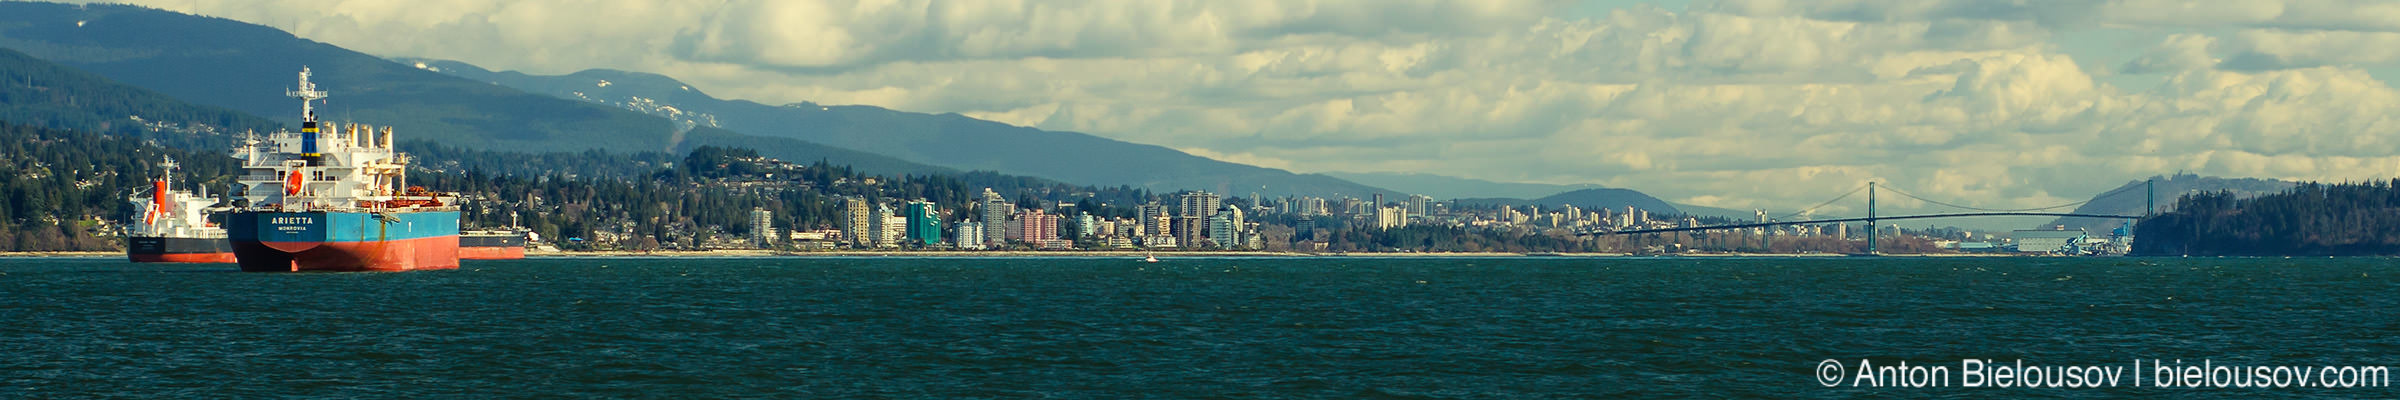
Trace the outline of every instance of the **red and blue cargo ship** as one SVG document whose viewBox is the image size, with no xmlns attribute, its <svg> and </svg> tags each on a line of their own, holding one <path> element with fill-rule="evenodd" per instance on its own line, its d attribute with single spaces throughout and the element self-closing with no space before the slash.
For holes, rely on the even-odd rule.
<svg viewBox="0 0 2400 400">
<path fill-rule="evenodd" d="M 328 95 L 311 84 L 309 69 L 301 69 L 297 88 L 287 94 L 303 101 L 301 132 L 275 132 L 263 140 L 248 137 L 233 155 L 244 162 L 240 203 L 229 213 L 223 226 L 242 271 L 398 271 L 458 268 L 460 218 L 454 194 L 434 192 L 405 184 L 408 157 L 394 149 L 392 128 L 318 121 L 312 105 Z"/>
</svg>

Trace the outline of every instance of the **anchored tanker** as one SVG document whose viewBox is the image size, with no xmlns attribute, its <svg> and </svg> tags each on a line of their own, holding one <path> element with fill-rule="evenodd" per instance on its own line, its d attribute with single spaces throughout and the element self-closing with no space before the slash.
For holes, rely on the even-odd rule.
<svg viewBox="0 0 2400 400">
<path fill-rule="evenodd" d="M 459 264 L 459 218 L 455 195 L 432 192 L 421 187 L 406 186 L 405 174 L 408 158 L 393 149 L 392 129 L 320 122 L 313 111 L 313 103 L 328 96 L 309 81 L 310 71 L 301 69 L 297 88 L 287 94 L 303 101 L 301 132 L 275 132 L 262 141 L 251 137 L 235 150 L 234 157 L 243 161 L 241 200 L 247 201 L 230 212 L 224 226 L 242 271 L 398 271 L 428 269 L 455 269 Z"/>
<path fill-rule="evenodd" d="M 486 231 L 469 231 L 461 234 L 459 255 L 460 259 L 485 260 L 524 259 L 526 239 L 529 232 L 522 232 L 511 230 L 488 230 Z"/>
<path fill-rule="evenodd" d="M 208 216 L 217 200 L 183 191 L 172 190 L 171 174 L 177 166 L 171 158 L 161 164 L 162 174 L 154 180 L 147 196 L 137 195 L 130 198 L 136 210 L 136 219 L 128 224 L 126 234 L 128 259 L 135 262 L 231 263 L 236 261 L 224 229 L 208 221 Z"/>
</svg>

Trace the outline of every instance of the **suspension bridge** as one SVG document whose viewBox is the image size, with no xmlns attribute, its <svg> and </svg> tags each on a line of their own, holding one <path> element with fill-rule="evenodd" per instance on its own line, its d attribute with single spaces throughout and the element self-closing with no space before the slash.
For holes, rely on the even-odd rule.
<svg viewBox="0 0 2400 400">
<path fill-rule="evenodd" d="M 2073 207 L 2129 191 L 2131 186 L 2103 193 L 2086 200 L 2051 206 L 2025 209 L 1989 209 L 1961 205 L 1924 198 L 1904 191 L 1887 189 L 1902 196 L 1933 204 L 1966 210 L 1962 212 L 1884 216 L 1878 216 L 1876 209 L 1877 182 L 1871 182 L 1833 199 L 1785 216 L 1761 222 L 1682 227 L 1586 231 L 1577 234 L 1587 236 L 1631 235 L 1757 228 L 1796 225 L 1865 222 L 1867 230 L 1867 254 L 1877 254 L 1877 224 L 1882 221 L 1943 218 L 2021 216 L 2079 217 L 2119 219 L 2137 219 L 2155 213 L 2155 181 L 2146 181 L 2142 187 L 2147 197 L 2144 215 L 2098 214 L 2053 211 Z M 1863 190 L 1867 195 L 1867 217 L 1789 221 L 1781 220 L 1810 214 L 1817 210 L 1857 194 Z"/>
</svg>

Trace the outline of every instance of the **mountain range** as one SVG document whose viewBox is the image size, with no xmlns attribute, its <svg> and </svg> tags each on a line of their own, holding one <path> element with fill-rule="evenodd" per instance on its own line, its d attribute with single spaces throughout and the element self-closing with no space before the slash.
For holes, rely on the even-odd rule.
<svg viewBox="0 0 2400 400">
<path fill-rule="evenodd" d="M 1457 199 L 1456 203 L 1461 206 L 1506 206 L 1517 207 L 1538 206 L 1547 208 L 1568 205 L 1587 210 L 1606 209 L 1621 213 L 1629 206 L 1642 210 L 1654 215 L 1678 215 L 1684 212 L 1667 202 L 1637 191 L 1611 188 L 1576 190 L 1529 200 L 1510 198 L 1473 198 Z"/>
<path fill-rule="evenodd" d="M 1085 185 L 1128 186 L 1156 191 L 1207 190 L 1237 196 L 1252 194 L 1401 198 L 1411 193 L 1497 204 L 1631 205 L 1655 212 L 1746 218 L 1751 212 L 1669 203 L 1634 190 L 1586 184 L 1566 185 L 1498 182 L 1424 174 L 1355 173 L 1303 174 L 1207 159 L 1164 147 L 1124 142 L 1086 134 L 1020 127 L 953 114 L 926 114 L 859 105 L 825 105 L 807 102 L 776 105 L 715 97 L 671 77 L 647 73 L 597 69 L 552 76 L 490 70 L 462 62 L 422 59 L 386 59 L 300 38 L 273 28 L 219 18 L 196 16 L 133 6 L 0 2 L 0 46 L 192 103 L 290 122 L 297 120 L 294 100 L 282 96 L 300 66 L 307 66 L 334 95 L 319 112 L 327 119 L 391 123 L 404 137 L 472 150 L 512 152 L 683 152 L 702 145 L 749 148 L 778 159 L 848 165 L 873 174 L 941 174 L 985 170 Z"/>
<path fill-rule="evenodd" d="M 885 173 L 938 173 L 952 170 L 798 140 L 749 136 L 712 128 L 680 129 L 669 121 L 622 109 L 548 97 L 425 71 L 331 45 L 298 38 L 280 30 L 241 22 L 124 5 L 81 5 L 0 2 L 0 46 L 194 103 L 219 107 L 296 123 L 298 103 L 279 90 L 294 86 L 297 72 L 304 66 L 314 70 L 314 80 L 333 94 L 319 110 L 321 119 L 392 122 L 405 139 L 421 139 L 469 149 L 559 151 L 604 150 L 616 152 L 660 151 L 677 152 L 708 144 L 756 148 L 765 155 L 794 160 L 822 160 Z"/>
<path fill-rule="evenodd" d="M 2184 173 L 2129 182 L 2109 191 L 2101 193 L 2072 211 L 2077 214 L 2142 215 L 2154 204 L 2146 194 L 2154 194 L 2156 212 L 2166 212 L 2172 210 L 2183 195 L 2196 193 L 2232 192 L 2236 198 L 2245 199 L 2284 191 L 2295 187 L 2298 183 L 2271 179 L 2210 177 Z M 2047 226 L 2063 226 L 2067 229 L 2082 229 L 2094 235 L 2105 235 L 2126 221 L 2117 219 L 2062 217 L 2054 220 Z M 2145 189 L 2145 184 L 2154 186 Z"/>
<path fill-rule="evenodd" d="M 1589 184 L 1578 184 L 1568 185 L 1533 183 L 1501 182 L 1423 173 L 1333 172 L 1328 171 L 1327 175 L 1363 184 L 1414 194 L 1430 196 L 1437 199 L 1480 198 L 1512 198 L 1529 199 L 1586 189 L 1600 189 L 1604 186 Z"/>
<path fill-rule="evenodd" d="M 594 68 L 565 75 L 534 75 L 511 71 L 495 71 L 458 61 L 400 58 L 398 62 L 427 70 L 559 98 L 610 105 L 672 119 L 688 126 L 717 127 L 752 135 L 798 139 L 891 156 L 908 161 L 965 170 L 993 170 L 1090 185 L 1139 187 L 1157 191 L 1196 189 L 1235 195 L 1302 195 L 1335 198 L 1401 193 L 1318 174 L 1301 174 L 1210 159 L 1159 146 L 1124 142 L 1081 133 L 1042 130 L 971 118 L 954 113 L 927 114 L 860 105 L 826 105 L 810 102 L 770 105 L 746 100 L 717 98 L 674 78 L 655 74 Z"/>
<path fill-rule="evenodd" d="M 47 62 L 16 51 L 0 48 L 0 121 L 50 128 L 114 134 L 146 133 L 156 130 L 184 131 L 193 135 L 159 135 L 180 147 L 228 148 L 234 141 L 232 134 L 242 130 L 273 130 L 281 126 L 277 122 L 224 108 L 184 103 L 146 89 L 117 83 L 91 73 Z"/>
<path fill-rule="evenodd" d="M 1557 184 L 1504 182 L 1421 173 L 1330 172 L 1329 175 L 1363 184 L 1432 197 L 1439 200 L 1462 199 L 1469 204 L 1526 206 L 1531 205 L 1551 206 L 1572 204 L 1589 209 L 1592 205 L 1607 204 L 1618 211 L 1629 204 L 1656 214 L 1678 214 L 1699 217 L 1714 217 L 1738 219 L 1753 218 L 1754 212 L 1668 202 L 1637 191 L 1626 189 L 1613 189 L 1594 184 Z"/>
</svg>

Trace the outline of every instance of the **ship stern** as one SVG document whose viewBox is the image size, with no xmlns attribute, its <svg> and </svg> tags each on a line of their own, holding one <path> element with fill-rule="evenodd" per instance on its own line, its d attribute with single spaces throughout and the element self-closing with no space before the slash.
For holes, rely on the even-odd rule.
<svg viewBox="0 0 2400 400">
<path fill-rule="evenodd" d="M 457 213 L 453 211 L 423 212 L 245 212 L 233 214 L 227 224 L 235 255 L 242 270 L 248 272 L 332 271 L 337 272 L 454 269 L 458 267 Z"/>
</svg>

